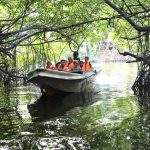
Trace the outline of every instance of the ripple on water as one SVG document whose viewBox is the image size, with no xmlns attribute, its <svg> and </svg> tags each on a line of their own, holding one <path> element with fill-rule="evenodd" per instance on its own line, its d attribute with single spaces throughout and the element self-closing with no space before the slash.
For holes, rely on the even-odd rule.
<svg viewBox="0 0 150 150">
<path fill-rule="evenodd" d="M 59 97 L 53 97 L 49 99 L 41 100 L 38 91 L 35 87 L 23 87 L 16 89 L 9 96 L 8 92 L 7 95 L 1 92 L 0 107 L 0 127 L 1 131 L 0 138 L 0 149 L 13 149 L 17 150 L 24 149 L 65 149 L 80 149 L 84 150 L 97 149 L 138 149 L 142 148 L 144 149 L 148 148 L 150 141 L 150 124 L 149 120 L 150 113 L 139 111 L 139 107 L 137 103 L 137 100 L 130 89 L 136 75 L 134 70 L 128 66 L 124 65 L 121 67 L 119 66 L 123 64 L 104 64 L 100 73 L 95 80 L 96 85 L 92 87 L 98 92 L 63 96 Z"/>
</svg>

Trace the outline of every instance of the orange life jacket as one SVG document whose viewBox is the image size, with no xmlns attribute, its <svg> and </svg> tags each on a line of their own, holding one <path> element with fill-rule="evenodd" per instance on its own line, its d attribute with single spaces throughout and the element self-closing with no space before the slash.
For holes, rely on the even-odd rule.
<svg viewBox="0 0 150 150">
<path fill-rule="evenodd" d="M 55 65 L 55 66 L 54 70 L 58 70 L 60 66 L 60 64 L 59 64 Z"/>
<path fill-rule="evenodd" d="M 58 70 L 61 70 L 62 68 L 62 71 L 67 71 L 67 66 L 65 64 L 63 67 L 61 66 L 58 67 Z"/>
<path fill-rule="evenodd" d="M 67 64 L 69 65 L 68 66 L 69 70 L 73 70 L 74 66 L 74 63 L 72 62 Z"/>
<path fill-rule="evenodd" d="M 46 66 L 46 69 L 54 69 L 54 66 L 52 65 L 48 66 Z"/>
<path fill-rule="evenodd" d="M 55 66 L 54 70 L 58 70 L 59 66 L 57 67 Z"/>
<path fill-rule="evenodd" d="M 91 71 L 92 70 L 92 66 L 90 62 L 86 62 L 88 63 L 84 62 L 83 64 L 82 71 Z"/>
</svg>

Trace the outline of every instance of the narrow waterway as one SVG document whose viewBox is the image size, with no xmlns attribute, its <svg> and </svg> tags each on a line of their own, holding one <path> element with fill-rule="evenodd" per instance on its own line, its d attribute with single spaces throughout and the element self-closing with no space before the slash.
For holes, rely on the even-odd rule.
<svg viewBox="0 0 150 150">
<path fill-rule="evenodd" d="M 13 88 L 1 88 L 0 91 L 0 149 L 13 150 L 31 150 L 82 150 L 148 150 L 150 146 L 150 112 L 140 107 L 136 96 L 134 96 L 131 87 L 136 77 L 137 69 L 136 64 L 114 63 L 103 63 L 101 66 L 101 72 L 96 77 L 91 91 L 84 93 L 75 93 L 67 95 L 57 95 L 50 98 L 43 96 L 41 96 L 40 91 L 37 87 L 31 85 Z"/>
</svg>

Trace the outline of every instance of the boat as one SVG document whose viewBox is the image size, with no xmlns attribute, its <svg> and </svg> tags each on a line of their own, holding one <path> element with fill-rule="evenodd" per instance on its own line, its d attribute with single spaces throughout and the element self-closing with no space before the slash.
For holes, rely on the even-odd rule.
<svg viewBox="0 0 150 150">
<path fill-rule="evenodd" d="M 49 95 L 53 95 L 53 93 L 58 92 L 81 92 L 85 91 L 86 87 L 86 85 L 90 82 L 92 78 L 96 73 L 96 71 L 92 71 L 84 72 L 81 74 L 68 72 L 62 71 L 52 70 L 40 68 L 38 68 L 28 73 L 28 82 L 30 82 L 40 87 L 41 91 L 46 93 Z"/>
</svg>

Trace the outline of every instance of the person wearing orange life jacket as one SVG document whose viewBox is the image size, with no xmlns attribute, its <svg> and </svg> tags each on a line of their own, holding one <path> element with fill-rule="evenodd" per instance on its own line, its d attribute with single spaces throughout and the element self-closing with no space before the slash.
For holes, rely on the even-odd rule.
<svg viewBox="0 0 150 150">
<path fill-rule="evenodd" d="M 61 63 L 59 67 L 58 68 L 59 71 L 67 71 L 67 67 L 66 62 L 65 60 L 61 60 L 60 63 Z"/>
<path fill-rule="evenodd" d="M 61 62 L 57 62 L 55 65 L 55 70 L 58 70 L 61 64 Z"/>
<path fill-rule="evenodd" d="M 89 60 L 89 57 L 87 56 L 85 56 L 85 62 L 84 62 L 82 67 L 82 71 L 91 71 L 93 69 L 91 64 Z"/>
<path fill-rule="evenodd" d="M 83 66 L 83 61 L 79 61 L 80 66 L 81 70 Z"/>
<path fill-rule="evenodd" d="M 55 68 L 50 61 L 47 61 L 46 69 L 54 69 Z"/>
<path fill-rule="evenodd" d="M 81 68 L 78 60 L 74 60 L 74 67 L 71 72 L 74 73 L 82 74 L 83 72 Z"/>
<path fill-rule="evenodd" d="M 68 57 L 68 62 L 67 66 L 70 72 L 71 71 L 72 71 L 74 67 L 75 66 L 72 58 L 70 57 Z"/>
</svg>

